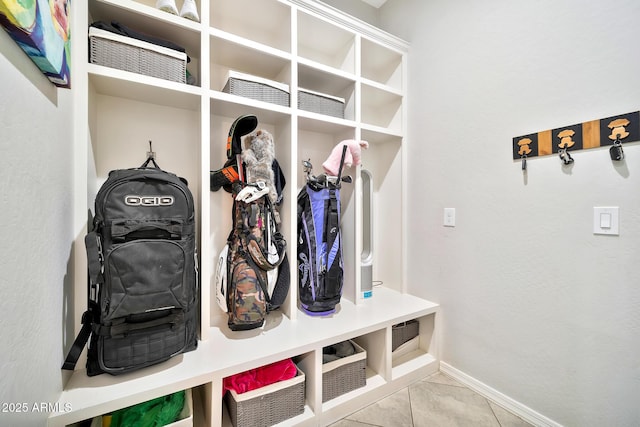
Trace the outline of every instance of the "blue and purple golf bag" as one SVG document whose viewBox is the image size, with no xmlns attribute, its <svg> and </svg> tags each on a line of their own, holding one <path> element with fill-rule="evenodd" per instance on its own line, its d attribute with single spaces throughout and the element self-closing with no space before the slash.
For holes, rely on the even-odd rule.
<svg viewBox="0 0 640 427">
<path fill-rule="evenodd" d="M 342 241 L 340 229 L 340 189 L 342 181 L 351 182 L 349 177 L 342 178 L 341 174 L 346 149 L 345 145 L 338 177 L 321 174 L 317 177 L 311 174 L 311 163 L 303 162 L 308 180 L 297 196 L 298 216 L 298 243 L 297 247 L 299 296 L 300 308 L 308 314 L 321 316 L 333 313 L 341 298 L 343 283 L 343 268 Z"/>
</svg>

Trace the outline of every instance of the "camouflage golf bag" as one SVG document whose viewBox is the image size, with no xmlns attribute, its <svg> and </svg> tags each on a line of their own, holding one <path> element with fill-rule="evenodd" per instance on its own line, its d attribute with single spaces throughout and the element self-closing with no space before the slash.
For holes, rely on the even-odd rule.
<svg viewBox="0 0 640 427">
<path fill-rule="evenodd" d="M 229 328 L 234 331 L 258 328 L 262 326 L 267 313 L 278 308 L 285 301 L 289 287 L 289 266 L 285 250 L 287 242 L 277 228 L 274 209 L 269 196 L 265 194 L 256 200 L 249 202 L 235 200 L 235 196 L 246 186 L 238 182 L 233 185 L 234 202 L 233 207 L 233 227 L 228 240 L 227 277 L 226 291 Z M 277 278 L 273 291 L 269 291 L 268 271 L 277 270 Z"/>
<path fill-rule="evenodd" d="M 242 137 L 250 133 L 256 128 L 258 121 L 256 116 L 251 114 L 238 117 L 231 126 L 227 140 L 227 161 L 221 169 L 210 173 L 210 191 L 217 191 L 221 188 L 232 194 L 234 202 L 232 211 L 233 225 L 226 247 L 221 253 L 216 276 L 216 297 L 223 311 L 227 311 L 229 328 L 234 331 L 258 328 L 263 325 L 267 313 L 278 308 L 284 301 L 288 293 L 290 281 L 289 265 L 285 250 L 286 242 L 279 230 L 278 214 L 263 182 L 247 183 L 245 179 L 246 166 L 242 161 Z M 275 203 L 280 203 L 285 182 L 284 176 L 275 158 L 271 165 L 274 175 L 273 186 L 278 196 Z M 240 193 L 256 195 L 256 197 L 237 197 Z"/>
</svg>

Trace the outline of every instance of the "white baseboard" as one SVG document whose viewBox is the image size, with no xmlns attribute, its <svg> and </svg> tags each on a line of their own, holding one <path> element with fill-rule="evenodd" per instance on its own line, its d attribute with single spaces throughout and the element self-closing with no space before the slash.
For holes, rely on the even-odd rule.
<svg viewBox="0 0 640 427">
<path fill-rule="evenodd" d="M 441 361 L 440 366 L 441 372 L 451 377 L 489 400 L 537 427 L 563 427 L 562 425 L 537 412 L 474 378 L 446 363 Z"/>
</svg>

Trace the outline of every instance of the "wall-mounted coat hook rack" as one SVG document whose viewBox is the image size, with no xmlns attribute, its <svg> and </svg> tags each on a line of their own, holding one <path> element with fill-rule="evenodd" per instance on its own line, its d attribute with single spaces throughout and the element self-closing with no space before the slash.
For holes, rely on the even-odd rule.
<svg viewBox="0 0 640 427">
<path fill-rule="evenodd" d="M 618 134 L 613 145 L 614 146 L 611 146 L 609 150 L 611 159 L 615 161 L 620 161 L 624 159 L 624 153 L 622 148 L 622 144 L 620 140 L 620 136 Z"/>
<path fill-rule="evenodd" d="M 519 154 L 522 161 L 522 170 L 526 172 L 527 166 L 527 157 L 532 151 L 532 150 L 529 146 L 530 142 L 532 141 L 526 138 L 524 138 L 517 142 L 519 147 L 518 154 Z"/>
<path fill-rule="evenodd" d="M 621 160 L 625 157 L 622 148 L 622 141 L 629 142 L 640 141 L 640 111 L 634 112 L 562 127 L 512 138 L 512 154 L 514 160 L 522 160 L 524 171 L 526 167 L 526 158 L 558 154 L 565 164 L 573 163 L 573 159 L 569 153 L 569 149 L 574 152 L 578 150 L 595 148 L 605 146 L 611 146 L 610 155 L 612 160 Z"/>
<path fill-rule="evenodd" d="M 566 146 L 559 151 L 559 156 L 561 160 L 562 160 L 564 165 L 568 165 L 574 162 L 574 160 L 569 153 Z"/>
</svg>

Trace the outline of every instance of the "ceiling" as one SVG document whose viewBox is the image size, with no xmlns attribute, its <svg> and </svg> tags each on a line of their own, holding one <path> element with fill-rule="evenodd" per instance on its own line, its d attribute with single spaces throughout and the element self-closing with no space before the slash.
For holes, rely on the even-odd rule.
<svg viewBox="0 0 640 427">
<path fill-rule="evenodd" d="M 382 6 L 387 0 L 361 0 L 364 2 L 374 7 L 378 8 Z"/>
</svg>

